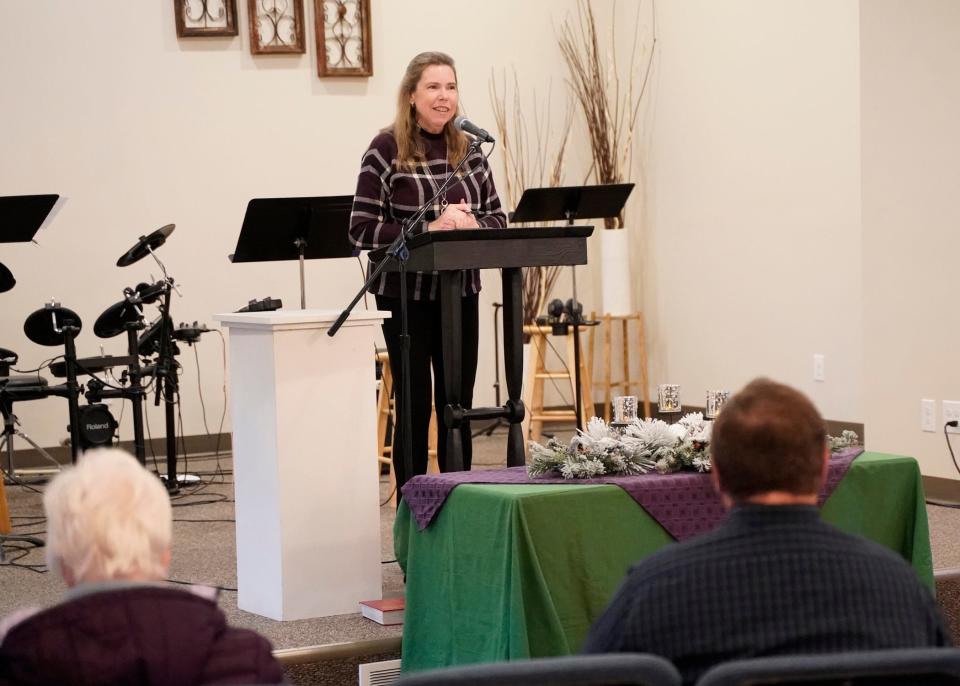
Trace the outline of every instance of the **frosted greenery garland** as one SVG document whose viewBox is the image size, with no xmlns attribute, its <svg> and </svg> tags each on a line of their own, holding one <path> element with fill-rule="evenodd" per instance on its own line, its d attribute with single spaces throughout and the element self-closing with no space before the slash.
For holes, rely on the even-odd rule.
<svg viewBox="0 0 960 686">
<path fill-rule="evenodd" d="M 620 432 L 597 417 L 591 419 L 584 430 L 580 430 L 567 446 L 555 438 L 544 445 L 530 441 L 531 463 L 528 467 L 528 475 L 534 477 L 557 471 L 565 479 L 586 478 L 608 475 L 639 475 L 655 470 L 660 473 L 669 473 L 687 469 L 706 472 L 711 468 L 709 446 L 711 423 L 704 420 L 701 412 L 686 414 L 677 424 L 670 424 L 658 419 L 635 419 Z"/>
<path fill-rule="evenodd" d="M 831 452 L 838 452 L 847 448 L 860 445 L 860 440 L 856 432 L 849 430 L 844 430 L 839 437 L 827 436 Z"/>
<path fill-rule="evenodd" d="M 554 438 L 545 445 L 530 441 L 531 463 L 528 467 L 528 475 L 535 477 L 555 472 L 567 479 L 582 479 L 610 475 L 637 475 L 655 471 L 665 474 L 683 470 L 709 472 L 712 466 L 709 449 L 712 427 L 712 422 L 704 420 L 702 413 L 688 413 L 677 424 L 670 424 L 658 419 L 635 419 L 620 431 L 595 416 L 567 445 Z M 859 438 L 855 432 L 847 430 L 838 437 L 827 436 L 831 452 L 836 452 L 859 444 Z"/>
</svg>

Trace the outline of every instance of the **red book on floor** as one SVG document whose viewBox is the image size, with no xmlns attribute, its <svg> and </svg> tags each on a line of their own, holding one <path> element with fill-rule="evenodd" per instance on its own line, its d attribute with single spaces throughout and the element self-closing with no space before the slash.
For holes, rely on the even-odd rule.
<svg viewBox="0 0 960 686">
<path fill-rule="evenodd" d="M 396 597 L 394 598 L 387 598 L 380 600 L 375 600 L 359 601 L 360 609 L 363 616 L 376 622 L 382 625 L 398 625 L 403 623 L 404 605 L 404 597 Z"/>
</svg>

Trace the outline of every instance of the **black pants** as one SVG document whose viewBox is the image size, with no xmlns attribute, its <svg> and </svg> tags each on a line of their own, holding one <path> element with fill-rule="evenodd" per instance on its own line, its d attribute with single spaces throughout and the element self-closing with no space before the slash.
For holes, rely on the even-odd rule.
<svg viewBox="0 0 960 686">
<path fill-rule="evenodd" d="M 391 312 L 391 318 L 384 320 L 383 331 L 393 376 L 397 428 L 394 432 L 393 449 L 393 464 L 398 483 L 403 483 L 412 476 L 426 473 L 428 458 L 428 435 L 431 410 L 431 402 L 434 398 L 438 416 L 438 463 L 441 471 L 447 471 L 446 439 L 447 431 L 442 418 L 447 401 L 444 383 L 440 301 L 408 300 L 408 324 L 410 339 L 412 454 L 413 475 L 406 475 L 403 457 L 403 414 L 406 410 L 402 396 L 402 367 L 400 343 L 401 320 L 400 299 L 376 295 L 377 309 Z M 465 408 L 471 408 L 477 367 L 479 318 L 478 313 L 478 295 L 461 298 L 462 343 L 460 405 Z M 472 461 L 472 451 L 469 422 L 464 422 L 460 427 L 463 449 L 463 468 L 469 471 Z M 433 391 L 431 394 L 431 363 L 433 371 Z"/>
</svg>

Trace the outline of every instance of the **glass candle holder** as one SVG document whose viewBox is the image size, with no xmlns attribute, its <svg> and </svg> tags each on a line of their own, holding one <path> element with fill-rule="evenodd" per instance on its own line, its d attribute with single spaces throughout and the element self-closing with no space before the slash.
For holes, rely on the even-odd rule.
<svg viewBox="0 0 960 686">
<path fill-rule="evenodd" d="M 681 412 L 680 395 L 680 386 L 677 384 L 661 384 L 658 388 L 658 409 L 660 413 L 677 413 Z"/>
<path fill-rule="evenodd" d="M 705 410 L 704 415 L 706 419 L 715 419 L 720 412 L 723 406 L 729 398 L 731 392 L 723 390 L 707 390 L 706 397 Z"/>
<path fill-rule="evenodd" d="M 618 425 L 627 425 L 637 418 L 638 402 L 637 396 L 619 396 L 613 398 L 613 424 Z"/>
</svg>

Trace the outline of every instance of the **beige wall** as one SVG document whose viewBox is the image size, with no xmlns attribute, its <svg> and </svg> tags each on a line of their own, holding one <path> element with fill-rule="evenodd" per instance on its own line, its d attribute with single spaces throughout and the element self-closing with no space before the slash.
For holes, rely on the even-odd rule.
<svg viewBox="0 0 960 686">
<path fill-rule="evenodd" d="M 649 114 L 648 202 L 643 243 L 643 302 L 650 321 L 653 382 L 680 383 L 684 403 L 703 405 L 707 388 L 737 388 L 756 375 L 768 375 L 801 388 L 812 396 L 825 415 L 836 420 L 862 421 L 859 96 L 858 4 L 853 0 L 788 1 L 730 0 L 721 3 L 707 1 L 658 3 L 660 41 L 656 80 Z M 826 382 L 813 382 L 812 354 L 825 354 Z"/>
<path fill-rule="evenodd" d="M 122 270 L 113 265 L 140 235 L 173 221 L 177 230 L 159 253 L 184 290 L 172 309 L 175 320 L 212 322 L 211 314 L 236 309 L 249 300 L 270 295 L 293 307 L 299 302 L 295 264 L 230 265 L 225 256 L 233 250 L 249 198 L 352 193 L 361 154 L 374 134 L 392 118 L 396 85 L 410 56 L 427 48 L 447 51 L 456 56 L 466 112 L 480 124 L 494 126 L 487 90 L 491 71 L 516 65 L 525 82 L 560 85 L 551 22 L 571 4 L 554 0 L 492 0 L 481 8 L 465 0 L 373 1 L 374 75 L 371 79 L 317 79 L 313 44 L 303 56 L 251 56 L 248 45 L 246 2 L 238 0 L 240 35 L 234 38 L 176 39 L 172 0 L 91 4 L 60 0 L 27 3 L 1 0 L 0 61 L 5 66 L 0 101 L 3 124 L 2 194 L 59 193 L 69 198 L 56 220 L 38 236 L 40 245 L 3 245 L 0 259 L 17 274 L 18 288 L 1 296 L 0 345 L 21 352 L 21 368 L 33 367 L 59 351 L 35 346 L 22 335 L 23 319 L 52 295 L 82 315 L 85 328 L 77 343 L 81 356 L 124 351 L 120 339 L 102 341 L 93 336 L 92 324 L 103 309 L 120 299 L 122 288 L 159 274 L 147 260 Z M 314 262 L 307 264 L 308 305 L 331 309 L 343 306 L 362 283 L 356 261 Z M 66 436 L 66 407 L 61 399 L 19 405 L 26 428 L 41 443 L 50 446 Z M 202 381 L 211 431 L 222 406 L 220 341 L 211 333 L 198 348 Z M 493 364 L 490 302 L 499 298 L 499 278 L 491 272 L 482 300 L 481 365 L 477 380 L 478 401 L 492 403 Z M 183 387 L 185 433 L 203 433 L 193 352 L 185 350 Z M 151 429 L 162 435 L 162 414 L 151 407 Z M 306 1 L 308 21 L 313 22 L 312 1 Z M 124 424 L 129 434 L 129 409 Z"/>
<path fill-rule="evenodd" d="M 648 182 L 628 208 L 635 301 L 647 314 L 653 384 L 680 382 L 685 404 L 702 404 L 706 388 L 736 388 L 758 373 L 804 388 L 831 419 L 866 422 L 870 449 L 916 454 L 926 474 L 954 476 L 940 435 L 918 432 L 919 398 L 960 399 L 952 358 L 953 251 L 958 211 L 950 193 L 957 181 L 960 48 L 955 48 L 960 9 L 949 0 L 915 2 L 836 0 L 662 0 L 657 6 L 660 43 L 645 119 L 647 152 L 636 160 L 635 178 Z M 374 1 L 375 77 L 366 80 L 322 81 L 315 76 L 314 55 L 253 58 L 246 43 L 246 3 L 240 3 L 240 37 L 227 39 L 177 40 L 170 2 L 120 3 L 104 14 L 65 0 L 25 3 L 1 0 L 0 59 L 7 67 L 0 96 L 4 127 L 2 194 L 57 192 L 69 197 L 57 220 L 39 236 L 40 245 L 3 245 L 0 259 L 18 275 L 18 288 L 0 297 L 0 345 L 18 350 L 27 368 L 58 352 L 26 342 L 21 330 L 24 317 L 54 295 L 85 318 L 80 354 L 123 351 L 119 340 L 100 342 L 90 331 L 97 314 L 119 298 L 122 288 L 157 274 L 147 261 L 120 271 L 112 264 L 137 236 L 172 221 L 178 229 L 160 254 L 184 288 L 173 317 L 212 323 L 211 315 L 267 294 L 297 304 L 296 267 L 287 264 L 228 265 L 248 198 L 351 193 L 359 157 L 372 134 L 388 120 L 399 75 L 412 53 L 434 47 L 457 55 L 464 102 L 473 119 L 493 127 L 487 92 L 490 71 L 516 66 L 522 84 L 559 89 L 565 73 L 552 32 L 573 2 L 492 0 L 479 12 L 466 0 Z M 359 287 L 358 266 L 350 261 L 307 265 L 309 305 L 336 309 Z M 64 401 L 53 399 L 20 406 L 26 427 L 42 443 L 51 445 L 67 434 Z M 488 274 L 483 298 L 477 402 L 492 402 L 491 302 L 500 296 L 495 274 Z M 222 373 L 218 338 L 207 336 L 198 349 L 209 422 L 220 413 Z M 202 433 L 195 362 L 189 349 L 182 357 L 185 432 Z M 590 267 L 581 271 L 580 295 L 588 310 L 599 305 L 598 241 L 593 240 Z M 578 183 L 585 168 L 583 125 L 578 125 L 566 180 Z M 616 26 L 621 44 L 629 44 L 634 24 L 622 10 Z M 812 354 L 826 356 L 826 382 L 812 381 Z M 160 434 L 161 414 L 151 407 L 151 429 Z"/>
<path fill-rule="evenodd" d="M 864 418 L 868 425 L 868 447 L 917 456 L 925 474 L 948 478 L 958 477 L 944 443 L 940 400 L 960 400 L 960 367 L 956 363 L 960 326 L 955 315 L 958 291 L 956 257 L 960 250 L 960 209 L 956 195 L 960 182 L 960 81 L 960 4 L 949 0 L 922 0 L 918 1 L 873 0 L 861 3 L 862 73 L 864 336 Z M 937 433 L 926 433 L 919 430 L 919 399 L 937 399 Z"/>
</svg>

